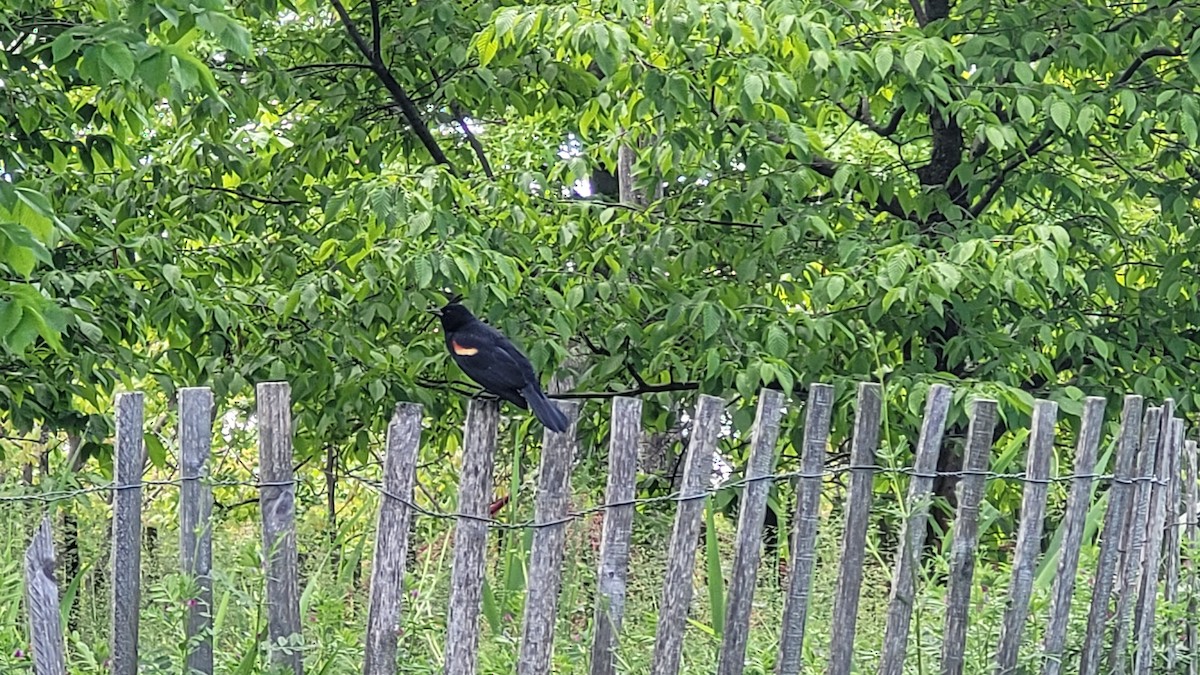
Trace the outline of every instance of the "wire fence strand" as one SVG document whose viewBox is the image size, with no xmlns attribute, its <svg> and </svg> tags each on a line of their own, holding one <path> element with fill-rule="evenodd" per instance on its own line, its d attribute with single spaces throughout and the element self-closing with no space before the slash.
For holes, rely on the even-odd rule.
<svg viewBox="0 0 1200 675">
<path fill-rule="evenodd" d="M 494 518 L 440 510 L 428 507 L 390 492 L 377 480 L 346 471 L 338 474 L 370 489 L 385 498 L 398 501 L 420 516 L 450 521 L 467 520 L 485 523 L 489 528 L 505 530 L 533 530 L 558 526 L 612 509 L 674 502 L 678 503 L 706 499 L 724 491 L 741 488 L 762 481 L 777 483 L 813 478 L 834 479 L 856 472 L 908 477 L 961 479 L 971 476 L 981 476 L 987 481 L 1003 481 L 1030 484 L 1051 484 L 1072 483 L 1081 480 L 1094 483 L 1149 484 L 1165 486 L 1165 482 L 1152 475 L 1123 478 L 1105 473 L 1063 474 L 1042 479 L 1028 478 L 1023 471 L 1017 473 L 967 470 L 923 472 L 911 467 L 894 467 L 870 464 L 833 466 L 820 472 L 788 471 L 753 477 L 734 478 L 688 494 L 680 492 L 604 503 L 570 512 L 563 517 L 545 521 L 528 520 L 519 522 L 505 522 Z M 188 481 L 200 481 L 212 487 L 239 487 L 256 490 L 273 487 L 294 487 L 304 484 L 297 479 L 278 481 L 243 480 L 206 477 L 178 477 L 166 479 L 147 479 L 131 484 L 106 483 L 68 490 L 55 490 L 38 493 L 0 494 L 0 504 L 22 503 L 47 505 L 70 501 L 89 495 L 152 487 L 178 487 Z"/>
</svg>

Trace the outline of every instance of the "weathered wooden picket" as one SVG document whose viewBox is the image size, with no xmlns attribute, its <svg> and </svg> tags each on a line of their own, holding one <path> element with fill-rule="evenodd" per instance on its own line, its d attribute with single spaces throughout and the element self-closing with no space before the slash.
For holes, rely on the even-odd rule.
<svg viewBox="0 0 1200 675">
<path fill-rule="evenodd" d="M 1172 672 L 1186 658 L 1188 673 L 1197 673 L 1195 611 L 1171 631 L 1184 637 L 1156 645 L 1156 608 L 1185 594 L 1194 609 L 1197 575 L 1192 556 L 1180 557 L 1197 542 L 1197 445 L 1187 440 L 1171 399 L 1143 411 L 1142 396 L 1125 396 L 1111 477 L 1096 466 L 1103 433 L 1105 399 L 1086 399 L 1071 476 L 1050 476 L 1058 405 L 1038 399 L 1033 410 L 1008 605 L 989 669 L 997 673 L 1038 670 L 1047 675 L 1069 672 L 1096 675 L 1107 658 L 1106 672 L 1137 672 Z M 743 489 L 717 668 L 719 675 L 743 673 L 769 482 L 794 477 L 798 489 L 790 545 L 792 558 L 776 663 L 778 675 L 801 673 L 834 399 L 832 386 L 815 383 L 808 388 L 800 471 L 782 476 L 774 472 L 784 396 L 764 389 L 759 398 L 746 475 L 734 482 Z M 286 383 L 261 383 L 257 389 L 261 508 L 270 660 L 297 674 L 303 672 L 296 533 L 290 388 Z M 467 413 L 452 565 L 444 669 L 450 675 L 474 675 L 476 668 L 498 422 L 497 402 L 473 399 Z M 370 590 L 363 672 L 370 675 L 394 674 L 410 524 L 420 510 L 412 501 L 421 436 L 422 407 L 402 402 L 389 423 Z M 539 470 L 529 574 L 540 581 L 527 590 L 517 671 L 526 675 L 550 673 L 567 525 L 578 403 L 561 402 L 573 425 L 563 434 L 546 431 Z M 641 430 L 641 401 L 620 397 L 612 400 L 609 464 L 589 672 L 600 675 L 617 672 L 634 504 L 635 461 Z M 725 403 L 702 394 L 694 411 L 663 582 L 652 669 L 655 675 L 679 673 L 710 468 Z M 206 482 L 212 435 L 213 397 L 207 388 L 190 388 L 179 391 L 181 567 L 198 582 L 199 597 L 187 620 L 188 672 L 212 673 L 211 483 Z M 111 668 L 120 675 L 137 673 L 143 454 L 143 395 L 134 391 L 117 397 L 113 510 Z M 882 420 L 882 388 L 866 382 L 858 387 L 829 652 L 824 668 L 828 675 L 849 675 L 855 652 L 856 625 Z M 938 456 L 953 394 L 948 386 L 930 388 L 910 476 L 878 670 L 881 675 L 903 674 Z M 980 398 L 972 402 L 951 542 L 940 672 L 962 674 L 981 513 L 997 416 L 997 402 Z M 60 623 L 50 520 L 44 518 L 25 554 L 26 600 L 35 672 L 41 675 L 65 674 L 66 657 Z M 1037 655 L 1021 654 L 1041 545 L 1049 487 L 1056 479 L 1070 482 L 1047 626 Z M 1109 484 L 1087 628 L 1081 643 L 1068 650 L 1067 622 L 1085 538 L 1085 522 L 1100 480 Z"/>
</svg>

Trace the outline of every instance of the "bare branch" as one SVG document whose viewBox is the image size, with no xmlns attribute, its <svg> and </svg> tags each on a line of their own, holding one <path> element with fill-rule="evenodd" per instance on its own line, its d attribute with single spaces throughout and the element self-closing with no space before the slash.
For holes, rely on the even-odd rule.
<svg viewBox="0 0 1200 675">
<path fill-rule="evenodd" d="M 334 63 L 322 63 L 302 64 L 286 68 L 284 72 L 303 74 L 311 70 L 327 70 L 350 69 L 362 69 L 371 70 L 370 66 L 366 64 L 333 62 Z"/>
<path fill-rule="evenodd" d="M 670 382 L 665 384 L 640 386 L 632 389 L 614 392 L 576 392 L 553 394 L 547 394 L 548 398 L 565 399 L 608 399 L 618 397 L 637 396 L 642 394 L 698 390 L 699 382 Z"/>
</svg>

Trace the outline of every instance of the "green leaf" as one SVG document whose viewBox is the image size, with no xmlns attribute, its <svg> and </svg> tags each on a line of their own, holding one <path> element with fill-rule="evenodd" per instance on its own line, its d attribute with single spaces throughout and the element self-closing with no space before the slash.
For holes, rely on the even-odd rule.
<svg viewBox="0 0 1200 675">
<path fill-rule="evenodd" d="M 318 263 L 322 263 L 332 255 L 339 247 L 340 242 L 335 239 L 328 239 L 322 243 L 315 256 L 314 257 L 314 261 Z"/>
<path fill-rule="evenodd" d="M 407 234 L 411 237 L 416 237 L 426 232 L 432 223 L 432 213 L 428 211 L 419 211 L 414 213 L 409 217 L 408 222 Z"/>
<path fill-rule="evenodd" d="M 784 358 L 788 352 L 789 344 L 786 332 L 779 326 L 773 325 L 768 328 L 766 343 L 768 353 L 777 358 Z"/>
<path fill-rule="evenodd" d="M 20 246 L 9 247 L 6 257 L 6 261 L 12 269 L 24 278 L 28 279 L 36 264 L 36 258 L 31 248 Z"/>
<path fill-rule="evenodd" d="M 1091 130 L 1094 122 L 1095 111 L 1090 105 L 1080 108 L 1076 123 L 1082 135 L 1087 136 Z"/>
<path fill-rule="evenodd" d="M 162 468 L 166 466 L 167 451 L 164 445 L 156 433 L 147 433 L 143 435 L 148 459 L 153 466 L 158 468 Z"/>
<path fill-rule="evenodd" d="M 489 34 L 490 30 L 485 30 L 476 42 L 476 49 L 479 55 L 479 61 L 481 66 L 487 66 L 495 57 L 498 52 L 499 46 L 499 42 L 495 39 L 494 34 Z"/>
<path fill-rule="evenodd" d="M 702 311 L 703 323 L 703 337 L 708 340 L 715 335 L 720 326 L 720 314 L 715 304 L 711 303 L 706 303 L 703 307 Z"/>
<path fill-rule="evenodd" d="M 324 221 L 327 223 L 333 223 L 338 215 L 345 206 L 350 196 L 350 192 L 346 190 L 335 194 L 326 201 L 324 208 Z"/>
<path fill-rule="evenodd" d="M 1035 74 L 1028 63 L 1022 61 L 1018 61 L 1013 64 L 1013 73 L 1021 85 L 1030 85 L 1035 79 Z"/>
<path fill-rule="evenodd" d="M 755 104 L 762 102 L 762 96 L 764 89 L 764 84 L 761 76 L 757 73 L 750 73 L 745 77 L 744 88 L 744 92 L 751 102 Z"/>
<path fill-rule="evenodd" d="M 1063 100 L 1058 100 L 1051 104 L 1050 112 L 1052 120 L 1060 131 L 1066 132 L 1070 124 L 1072 115 L 1071 106 Z"/>
<path fill-rule="evenodd" d="M 1195 146 L 1200 138 L 1200 129 L 1198 129 L 1197 118 L 1184 112 L 1180 117 L 1180 126 L 1189 144 Z"/>
<path fill-rule="evenodd" d="M 567 309 L 575 309 L 582 303 L 584 296 L 584 290 L 582 286 L 572 286 L 567 292 L 565 297 Z"/>
<path fill-rule="evenodd" d="M 414 268 L 416 275 L 416 283 L 417 287 L 423 289 L 428 288 L 432 280 L 433 274 L 433 269 L 429 260 L 425 257 L 419 257 L 414 260 Z"/>
<path fill-rule="evenodd" d="M 5 300 L 0 296 L 0 341 L 2 341 L 15 327 L 20 320 L 23 312 L 22 305 L 15 301 Z"/>
<path fill-rule="evenodd" d="M 918 45 L 911 45 L 904 55 L 904 60 L 905 66 L 910 75 L 916 76 L 924 60 L 924 52 Z"/>
<path fill-rule="evenodd" d="M 1006 146 L 1006 140 L 1001 129 L 994 126 L 987 126 L 985 129 L 985 134 L 990 144 L 998 150 L 1003 150 Z"/>
<path fill-rule="evenodd" d="M 61 62 L 69 56 L 74 54 L 78 43 L 75 38 L 72 31 L 64 31 L 52 42 L 51 47 L 52 57 L 55 63 Z"/>
<path fill-rule="evenodd" d="M 171 264 L 165 264 L 162 269 L 163 276 L 164 278 L 172 289 L 178 289 L 182 274 L 181 270 L 178 266 Z"/>
<path fill-rule="evenodd" d="M 1118 94 L 1118 100 L 1121 108 L 1126 118 L 1130 118 L 1139 109 L 1137 95 L 1131 90 L 1126 88 L 1120 90 Z"/>
<path fill-rule="evenodd" d="M 1016 102 L 1017 111 L 1023 121 L 1027 122 L 1031 122 L 1036 112 L 1033 101 L 1027 96 L 1022 94 L 1017 97 Z"/>
<path fill-rule="evenodd" d="M 27 309 L 19 314 L 18 319 L 9 330 L 6 336 L 5 341 L 12 352 L 19 354 L 23 352 L 31 345 L 38 335 L 38 329 L 39 317 Z"/>
<path fill-rule="evenodd" d="M 874 56 L 874 64 L 880 77 L 886 78 L 890 73 L 894 63 L 894 54 L 889 46 L 884 45 L 876 50 Z"/>
<path fill-rule="evenodd" d="M 134 61 L 132 53 L 126 45 L 118 42 L 109 42 L 102 48 L 102 59 L 105 64 L 119 79 L 127 81 L 131 79 L 134 72 Z"/>
<path fill-rule="evenodd" d="M 794 375 L 790 369 L 786 367 L 776 367 L 775 372 L 776 378 L 781 387 L 786 395 L 790 396 L 793 392 L 795 381 Z"/>
<path fill-rule="evenodd" d="M 835 301 L 841 296 L 846 284 L 845 278 L 838 276 L 833 276 L 828 278 L 826 290 L 831 303 Z"/>
</svg>

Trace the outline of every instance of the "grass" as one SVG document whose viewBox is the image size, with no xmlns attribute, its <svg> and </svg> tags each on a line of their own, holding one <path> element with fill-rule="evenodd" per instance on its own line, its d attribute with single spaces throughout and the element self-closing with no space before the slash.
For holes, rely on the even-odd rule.
<svg viewBox="0 0 1200 675">
<path fill-rule="evenodd" d="M 337 528 L 332 530 L 323 503 L 319 474 L 303 475 L 296 523 L 302 556 L 302 612 L 308 673 L 355 673 L 360 671 L 377 495 L 357 481 L 342 481 L 338 498 Z M 257 506 L 252 503 L 219 512 L 214 539 L 216 671 L 237 674 L 267 673 L 260 636 L 265 624 Z M 178 573 L 177 491 L 169 488 L 147 488 L 144 523 L 156 532 L 154 542 L 142 548 L 143 589 L 140 646 L 144 673 L 178 673 L 186 650 L 182 621 L 195 588 Z M 419 516 L 414 524 L 400 638 L 401 673 L 441 673 L 453 530 L 450 521 Z M 56 537 L 61 541 L 63 508 L 78 518 L 81 570 L 74 578 L 59 577 L 66 604 L 71 604 L 76 618 L 67 637 L 71 673 L 106 673 L 108 617 L 106 535 L 108 508 L 98 492 L 57 505 L 54 515 Z M 635 520 L 627 606 L 618 659 L 620 673 L 649 673 L 654 644 L 665 551 L 673 512 L 666 502 L 640 507 Z M 489 544 L 488 589 L 481 626 L 479 673 L 513 673 L 520 643 L 528 532 L 493 532 Z M 602 518 L 599 514 L 574 522 L 569 529 L 554 651 L 554 673 L 585 673 L 589 662 L 595 576 Z M 713 530 L 698 541 L 690 619 L 683 651 L 684 674 L 713 673 L 721 642 L 711 609 L 724 603 L 721 583 L 708 583 L 718 565 L 728 574 L 736 520 L 708 511 Z M 37 512 L 23 504 L 0 505 L 0 673 L 31 673 L 21 598 L 23 590 L 21 555 Z M 827 653 L 842 520 L 826 500 L 805 643 L 806 673 L 823 672 Z M 1007 598 L 1007 567 L 979 565 L 967 651 L 968 673 L 988 673 Z M 777 574 L 777 561 L 769 560 L 760 569 L 747 654 L 747 674 L 773 672 L 787 582 Z M 873 545 L 868 552 L 856 641 L 856 671 L 872 673 L 882 646 L 889 587 L 889 554 Z M 943 586 L 924 582 L 914 610 L 907 673 L 936 673 L 941 644 Z M 1077 648 L 1086 623 L 1094 549 L 1086 550 L 1072 609 L 1070 649 Z M 1035 664 L 1053 575 L 1040 576 L 1022 653 Z M 532 507 L 531 478 L 500 483 L 520 489 L 503 517 L 522 521 Z M 235 504 L 254 495 L 249 487 L 220 487 L 216 496 L 222 504 Z M 946 566 L 941 558 L 929 570 L 938 579 Z M 1162 616 L 1180 616 L 1178 605 L 1162 608 Z M 575 506 L 588 505 L 581 494 Z"/>
</svg>

